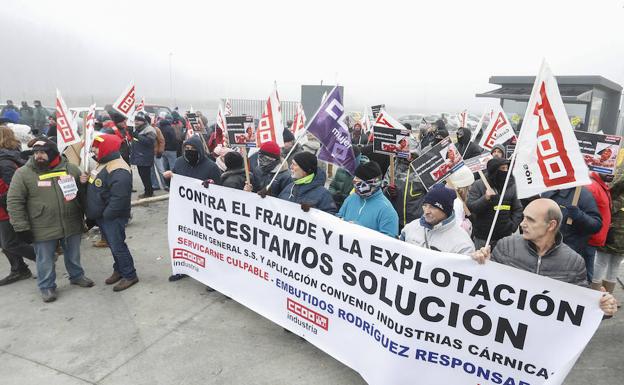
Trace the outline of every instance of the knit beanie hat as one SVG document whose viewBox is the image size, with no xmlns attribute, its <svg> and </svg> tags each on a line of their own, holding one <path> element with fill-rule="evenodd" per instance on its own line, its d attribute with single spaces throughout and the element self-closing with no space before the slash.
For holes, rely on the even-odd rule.
<svg viewBox="0 0 624 385">
<path fill-rule="evenodd" d="M 117 112 L 114 112 L 110 114 L 110 116 L 111 120 L 116 124 L 122 123 L 123 122 L 127 120 L 127 118 L 121 114 Z"/>
<path fill-rule="evenodd" d="M 300 152 L 293 157 L 293 161 L 305 172 L 309 175 L 309 174 L 316 173 L 317 169 L 317 165 L 318 165 L 316 156 L 314 154 L 307 152 Z"/>
<path fill-rule="evenodd" d="M 295 138 L 292 132 L 287 128 L 285 128 L 283 132 L 283 141 L 286 142 L 294 141 L 295 139 Z"/>
<path fill-rule="evenodd" d="M 276 142 L 272 141 L 268 142 L 266 142 L 261 145 L 259 152 L 261 154 L 263 154 L 273 158 L 278 159 L 280 158 L 281 151 L 279 146 Z"/>
<path fill-rule="evenodd" d="M 453 214 L 453 204 L 456 197 L 455 191 L 445 187 L 441 184 L 437 184 L 432 187 L 424 197 L 423 204 L 427 203 L 441 210 L 449 217 Z"/>
<path fill-rule="evenodd" d="M 355 171 L 355 176 L 363 180 L 368 180 L 380 177 L 382 177 L 382 172 L 380 167 L 377 162 L 369 161 L 370 162 L 360 164 Z"/>
<path fill-rule="evenodd" d="M 49 161 L 53 160 L 60 154 L 56 143 L 44 137 L 39 137 L 34 143 L 32 148 L 33 152 L 42 151 L 46 153 Z"/>
<path fill-rule="evenodd" d="M 244 161 L 242 155 L 237 152 L 233 151 L 229 151 L 231 152 L 227 152 L 224 156 L 224 162 L 226 166 L 227 170 L 237 170 L 243 168 L 244 164 Z"/>
</svg>

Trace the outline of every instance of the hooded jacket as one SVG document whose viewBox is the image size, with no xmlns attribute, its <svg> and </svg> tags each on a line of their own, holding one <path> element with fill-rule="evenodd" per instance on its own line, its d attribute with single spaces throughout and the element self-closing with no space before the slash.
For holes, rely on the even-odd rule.
<svg viewBox="0 0 624 385">
<path fill-rule="evenodd" d="M 602 225 L 599 231 L 591 236 L 588 241 L 589 246 L 604 246 L 606 241 L 608 231 L 611 224 L 611 213 L 612 203 L 609 188 L 596 172 L 591 172 L 590 177 L 592 181 L 591 185 L 586 186 L 591 193 L 595 200 L 602 220 Z"/>
<path fill-rule="evenodd" d="M 46 170 L 40 170 L 36 165 L 32 156 L 25 166 L 19 168 L 15 173 L 10 185 L 7 203 L 10 221 L 16 232 L 32 231 L 35 241 L 44 241 L 64 238 L 83 232 L 83 213 L 85 189 L 79 180 L 81 173 L 80 169 L 62 157 L 57 165 Z M 66 201 L 58 181 L 60 176 L 71 175 L 74 179 L 78 189 L 77 197 L 69 201 Z"/>
<path fill-rule="evenodd" d="M 151 167 L 154 163 L 154 151 L 156 144 L 156 140 L 157 134 L 155 129 L 151 125 L 147 124 L 140 130 L 134 130 L 133 137 L 132 150 L 130 154 L 130 162 L 138 166 L 147 167 Z"/>
<path fill-rule="evenodd" d="M 488 201 L 485 196 L 486 188 L 483 180 L 478 180 L 473 183 L 469 191 L 467 202 L 467 206 L 471 213 L 470 219 L 473 225 L 473 237 L 483 240 L 486 240 L 495 215 L 499 199 L 500 192 L 495 188 L 494 180 L 488 171 L 487 178 L 490 186 L 498 193 Z M 504 237 L 511 235 L 518 227 L 523 218 L 523 208 L 517 197 L 514 177 L 510 176 L 507 188 L 499 211 L 499 215 L 492 236 L 492 240 L 496 241 Z"/>
<path fill-rule="evenodd" d="M 336 172 L 335 176 L 332 180 L 328 189 L 332 196 L 337 206 L 337 207 L 341 207 L 344 201 L 351 193 L 353 189 L 353 176 L 344 168 L 340 167 Z M 359 166 L 359 164 L 368 163 L 369 159 L 365 156 L 360 154 L 360 155 L 356 157 L 356 162 Z"/>
<path fill-rule="evenodd" d="M 221 185 L 221 173 L 216 163 L 207 157 L 203 144 L 199 136 L 195 135 L 184 142 L 184 145 L 191 145 L 197 150 L 199 155 L 197 164 L 193 166 L 182 156 L 177 158 L 172 171 L 173 173 L 197 179 L 204 181 L 209 179 L 213 180 L 215 184 Z"/>
<path fill-rule="evenodd" d="M 167 119 L 160 122 L 160 129 L 164 138 L 165 143 L 164 147 L 164 151 L 177 151 L 178 147 L 178 139 L 174 128 Z"/>
<path fill-rule="evenodd" d="M 21 159 L 19 151 L 2 148 L 0 151 L 0 221 L 4 221 L 9 220 L 9 216 L 7 212 L 7 199 L 9 187 L 16 170 L 24 164 L 24 161 Z"/>
<path fill-rule="evenodd" d="M 227 170 L 221 174 L 221 182 L 223 186 L 241 190 L 244 188 L 246 180 L 245 169 L 241 168 L 242 169 Z M 250 181 L 252 176 L 250 175 Z"/>
<path fill-rule="evenodd" d="M 471 141 L 472 132 L 467 128 L 462 127 L 457 130 L 463 133 L 463 135 L 460 139 L 459 137 L 456 145 L 459 152 L 463 157 L 463 159 L 469 159 L 475 157 L 479 155 L 483 152 L 483 149 L 475 143 Z"/>
<path fill-rule="evenodd" d="M 336 206 L 328 190 L 324 187 L 326 179 L 326 173 L 318 167 L 311 182 L 306 184 L 295 184 L 294 181 L 287 185 L 278 196 L 281 199 L 296 203 L 304 203 L 308 204 L 312 207 L 331 214 L 336 214 Z M 270 190 L 274 190 L 272 186 Z"/>
<path fill-rule="evenodd" d="M 500 150 L 503 154 L 504 158 L 506 155 L 506 151 L 505 147 L 501 144 L 495 144 L 490 151 L 491 154 L 495 149 L 496 149 Z"/>
<path fill-rule="evenodd" d="M 580 286 L 586 287 L 588 286 L 585 263 L 581 256 L 564 243 L 562 243 L 562 238 L 561 234 L 557 234 L 556 240 L 552 248 L 541 257 L 538 256 L 536 249 L 533 243 L 524 239 L 521 235 L 513 235 L 499 240 L 493 250 L 491 259 L 496 262 L 547 277 Z"/>
<path fill-rule="evenodd" d="M 130 218 L 131 202 L 132 179 L 129 166 L 121 157 L 119 150 L 121 143 L 121 139 L 113 135 L 104 135 L 100 137 L 105 141 L 99 143 L 98 150 L 98 166 L 94 173 L 96 177 L 90 177 L 87 189 L 87 205 L 86 214 L 87 218 L 94 220 L 101 219 Z"/>
<path fill-rule="evenodd" d="M 276 173 L 278 174 L 270 188 L 271 196 L 278 197 L 282 192 L 292 181 L 292 179 L 286 162 L 279 170 L 277 165 L 271 172 L 264 172 L 257 164 L 257 155 L 256 157 L 256 167 L 252 169 L 253 175 L 252 182 L 254 191 L 259 191 L 266 187 L 271 181 Z"/>
<path fill-rule="evenodd" d="M 383 194 L 382 190 L 380 189 L 367 198 L 363 198 L 354 193 L 348 196 L 341 207 L 337 216 L 349 222 L 352 222 L 395 238 L 398 236 L 398 215 L 388 200 Z"/>
<path fill-rule="evenodd" d="M 456 224 L 455 213 L 441 222 L 433 226 L 429 225 L 423 217 L 409 223 L 401 232 L 400 239 L 412 244 L 425 248 L 440 251 L 465 255 L 469 255 L 475 251 L 475 246 L 467 232 Z"/>
<path fill-rule="evenodd" d="M 580 216 L 574 220 L 572 224 L 567 224 L 568 214 L 566 209 L 562 209 L 563 217 L 560 231 L 563 237 L 563 242 L 565 243 L 576 252 L 582 256 L 586 256 L 586 249 L 590 236 L 600 230 L 602 225 L 602 220 L 595 201 L 591 193 L 583 186 L 577 206 L 580 210 Z M 564 208 L 572 205 L 575 188 L 552 191 L 548 191 L 542 194 L 542 197 L 554 200 L 560 207 Z"/>
<path fill-rule="evenodd" d="M 388 195 L 388 197 L 394 209 L 398 213 L 399 221 L 399 228 L 401 229 L 409 223 L 421 217 L 423 212 L 422 207 L 422 203 L 427 191 L 417 176 L 413 171 L 409 164 L 402 160 L 398 159 L 395 162 L 395 183 L 397 196 L 394 199 Z M 386 173 L 384 180 L 387 185 L 389 182 L 389 173 Z"/>
</svg>

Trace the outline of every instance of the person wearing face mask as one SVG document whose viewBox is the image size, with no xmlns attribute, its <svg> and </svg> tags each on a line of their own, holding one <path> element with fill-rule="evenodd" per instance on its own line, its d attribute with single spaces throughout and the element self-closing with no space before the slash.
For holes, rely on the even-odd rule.
<svg viewBox="0 0 624 385">
<path fill-rule="evenodd" d="M 114 260 L 112 275 L 104 281 L 108 285 L 119 283 L 113 287 L 113 291 L 123 291 L 139 281 L 134 266 L 133 258 L 125 241 L 126 237 L 125 230 L 131 212 L 131 200 L 132 178 L 129 165 L 121 158 L 119 151 L 122 140 L 115 135 L 103 134 L 94 138 L 91 149 L 94 159 L 98 164 L 89 181 L 87 189 L 87 205 L 86 214 L 87 220 L 96 222 L 108 244 Z"/>
<path fill-rule="evenodd" d="M 263 143 L 257 154 L 256 168 L 252 167 L 253 178 L 252 179 L 253 191 L 263 192 L 277 173 L 277 175 L 270 187 L 270 195 L 278 197 L 283 190 L 291 181 L 291 177 L 287 163 L 282 164 L 281 151 L 277 143 L 272 141 Z"/>
<path fill-rule="evenodd" d="M 333 179 L 332 180 L 328 189 L 332 196 L 337 207 L 340 208 L 346 198 L 350 195 L 353 190 L 353 177 L 346 169 L 341 167 L 337 170 Z M 354 146 L 352 147 L 355 157 L 356 165 L 366 163 L 370 160 L 365 155 L 361 154 L 360 150 L 358 146 Z"/>
<path fill-rule="evenodd" d="M 26 164 L 15 172 L 9 190 L 7 201 L 10 222 L 20 240 L 26 243 L 32 243 L 36 255 L 37 279 L 43 302 L 50 302 L 56 300 L 55 251 L 60 240 L 64 253 L 64 260 L 71 284 L 89 288 L 94 285 L 93 281 L 86 277 L 80 262 L 80 250 L 81 236 L 84 228 L 83 211 L 87 177 L 77 166 L 70 163 L 60 155 L 56 143 L 42 137 L 37 139 L 33 146 L 33 155 Z"/>
<path fill-rule="evenodd" d="M 336 214 L 336 207 L 332 197 L 328 190 L 324 187 L 326 179 L 326 175 L 324 171 L 318 167 L 318 162 L 316 156 L 307 152 L 301 152 L 294 156 L 290 168 L 292 182 L 284 188 L 278 196 L 281 199 L 300 204 L 302 209 L 307 212 L 311 207 L 332 214 Z"/>
<path fill-rule="evenodd" d="M 508 184 L 502 203 L 498 207 L 500 197 L 509 168 L 510 161 L 506 159 L 494 158 L 487 162 L 487 180 L 491 188 L 487 189 L 483 180 L 477 180 L 471 187 L 468 194 L 467 206 L 471 213 L 470 219 L 473 225 L 473 238 L 476 248 L 480 249 L 485 245 L 496 211 L 499 212 L 490 243 L 493 249 L 498 240 L 511 234 L 516 231 L 522 219 L 522 206 L 517 196 L 514 178 L 510 176 Z"/>
<path fill-rule="evenodd" d="M 355 193 L 346 198 L 337 216 L 346 221 L 354 223 L 371 229 L 394 238 L 398 237 L 399 229 L 399 217 L 389 200 L 385 197 L 381 188 L 382 182 L 382 170 L 374 160 L 360 165 L 356 168 L 353 180 Z"/>
<path fill-rule="evenodd" d="M 386 172 L 384 179 L 385 193 L 389 200 L 392 204 L 399 217 L 399 231 L 408 223 L 419 218 L 422 214 L 422 201 L 427 191 L 416 174 L 415 174 L 409 163 L 418 158 L 419 154 L 415 151 L 410 153 L 409 158 L 395 158 L 395 177 L 394 184 L 390 184 L 390 171 Z"/>
<path fill-rule="evenodd" d="M 469 129 L 464 127 L 460 127 L 456 133 L 457 141 L 456 146 L 460 154 L 462 154 L 463 159 L 469 159 L 479 155 L 483 152 L 483 149 L 475 143 L 471 141 L 471 137 L 472 133 Z"/>
<path fill-rule="evenodd" d="M 467 233 L 456 224 L 456 215 L 454 211 L 454 202 L 456 198 L 456 192 L 440 184 L 436 184 L 428 191 L 423 200 L 423 215 L 419 218 L 409 223 L 401 232 L 400 239 L 412 244 L 429 249 L 433 250 L 467 255 L 471 255 L 475 250 L 474 244 Z"/>
<path fill-rule="evenodd" d="M 154 164 L 154 148 L 156 141 L 157 134 L 155 130 L 151 125 L 147 123 L 147 119 L 143 113 L 138 113 L 135 117 L 135 128 L 132 132 L 133 139 L 132 150 L 130 156 L 131 163 L 137 166 L 138 172 L 144 187 L 144 193 L 139 195 L 139 199 L 153 197 L 153 188 L 151 176 L 151 170 Z"/>
</svg>

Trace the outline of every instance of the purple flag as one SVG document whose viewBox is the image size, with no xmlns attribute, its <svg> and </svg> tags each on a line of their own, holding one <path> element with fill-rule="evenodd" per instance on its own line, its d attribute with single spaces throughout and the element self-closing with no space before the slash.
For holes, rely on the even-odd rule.
<svg viewBox="0 0 624 385">
<path fill-rule="evenodd" d="M 318 110 L 309 123 L 307 131 L 311 133 L 319 140 L 322 145 L 318 155 L 319 159 L 335 164 L 344 168 L 353 176 L 356 166 L 356 160 L 352 148 L 351 137 L 347 127 L 344 121 L 345 117 L 344 110 L 342 103 L 342 96 L 336 86 L 333 89 L 322 103 Z"/>
</svg>

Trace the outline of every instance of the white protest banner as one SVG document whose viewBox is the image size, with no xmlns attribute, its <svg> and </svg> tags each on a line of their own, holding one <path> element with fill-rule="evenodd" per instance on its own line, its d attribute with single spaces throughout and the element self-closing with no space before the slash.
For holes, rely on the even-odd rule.
<svg viewBox="0 0 624 385">
<path fill-rule="evenodd" d="M 536 78 L 523 121 L 522 127 L 516 148 L 516 165 L 512 171 L 515 178 L 518 198 L 524 198 L 551 190 L 562 189 L 591 184 L 589 173 L 570 122 L 563 104 L 556 80 L 549 67 L 544 60 Z"/>
<path fill-rule="evenodd" d="M 56 91 L 57 96 L 56 99 L 56 112 L 57 134 L 57 143 L 58 149 L 61 154 L 64 152 L 65 148 L 73 144 L 80 142 L 80 137 L 77 130 L 77 124 L 73 116 L 67 106 L 58 88 Z"/>
<path fill-rule="evenodd" d="M 135 103 L 135 86 L 133 80 L 126 88 L 114 103 L 112 106 L 114 109 L 126 117 L 130 118 L 134 109 Z"/>
<path fill-rule="evenodd" d="M 83 170 L 88 173 L 89 169 L 90 150 L 95 134 L 95 111 L 96 105 L 95 103 L 90 106 L 87 114 L 85 118 L 84 133 L 83 142 L 83 146 L 81 154 L 81 165 Z"/>
<path fill-rule="evenodd" d="M 418 384 L 437 385 L 462 384 L 548 385 L 561 384 L 597 328 L 603 315 L 599 307 L 600 292 L 575 286 L 492 262 L 480 266 L 468 257 L 424 249 L 381 234 L 314 209 L 304 213 L 298 204 L 215 185 L 205 188 L 200 180 L 174 175 L 170 191 L 168 231 L 173 273 L 188 274 L 308 341 L 355 370 L 370 384 Z"/>
<path fill-rule="evenodd" d="M 267 101 L 264 112 L 259 122 L 257 129 L 257 143 L 258 147 L 267 142 L 272 141 L 276 142 L 280 147 L 284 147 L 283 134 L 284 126 L 283 126 L 280 102 L 278 96 L 277 89 L 274 89 Z"/>
<path fill-rule="evenodd" d="M 505 113 L 500 106 L 496 106 L 493 110 L 493 113 L 488 125 L 485 129 L 480 141 L 479 144 L 483 149 L 491 150 L 495 144 L 502 144 L 516 136 L 514 130 Z"/>
</svg>

